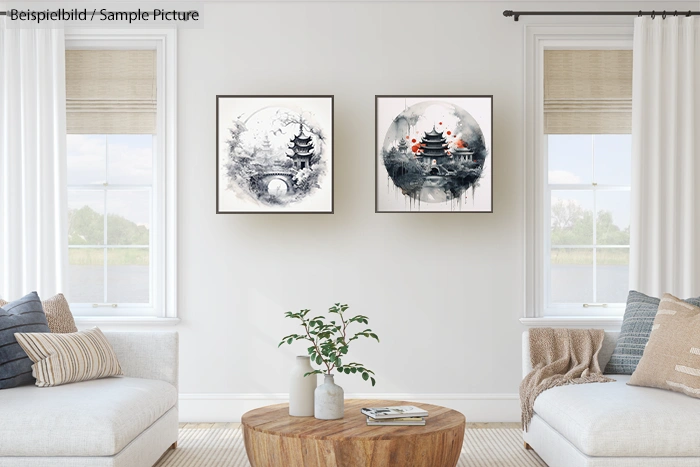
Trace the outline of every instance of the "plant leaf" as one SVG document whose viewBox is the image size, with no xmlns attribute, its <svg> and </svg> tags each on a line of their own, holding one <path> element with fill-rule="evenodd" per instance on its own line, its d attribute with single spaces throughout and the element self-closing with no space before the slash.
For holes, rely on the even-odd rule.
<svg viewBox="0 0 700 467">
<path fill-rule="evenodd" d="M 361 374 L 363 375 L 362 376 L 363 380 L 367 381 L 369 378 L 369 374 L 365 372 Z"/>
</svg>

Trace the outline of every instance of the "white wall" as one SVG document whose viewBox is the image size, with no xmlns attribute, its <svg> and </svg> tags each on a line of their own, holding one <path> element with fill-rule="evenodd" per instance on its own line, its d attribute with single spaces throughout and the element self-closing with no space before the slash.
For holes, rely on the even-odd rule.
<svg viewBox="0 0 700 467">
<path fill-rule="evenodd" d="M 237 420 L 245 409 L 285 397 L 289 364 L 306 346 L 276 348 L 280 337 L 295 330 L 295 323 L 282 317 L 285 311 L 309 308 L 321 314 L 335 301 L 351 304 L 351 311 L 368 315 L 382 343 L 360 342 L 350 355 L 378 373 L 375 389 L 357 377 L 341 376 L 336 380 L 347 392 L 422 399 L 461 409 L 471 421 L 518 420 L 517 390 L 520 379 L 520 318 L 524 308 L 523 133 L 523 25 L 543 20 L 523 18 L 518 24 L 502 16 L 503 9 L 638 9 L 660 5 L 646 3 L 406 2 L 246 2 L 242 3 L 209 3 L 201 8 L 204 28 L 179 31 L 179 233 L 179 310 L 180 314 L 182 418 L 186 421 Z M 335 94 L 335 215 L 215 215 L 215 95 L 220 94 Z M 494 94 L 494 214 L 374 214 L 374 98 L 375 94 Z M 445 246 L 437 251 L 424 248 L 426 238 Z M 586 18 L 586 23 L 613 21 L 607 18 Z M 692 1 L 668 6 L 687 10 Z M 560 18 L 546 21 L 564 23 L 572 19 Z"/>
</svg>

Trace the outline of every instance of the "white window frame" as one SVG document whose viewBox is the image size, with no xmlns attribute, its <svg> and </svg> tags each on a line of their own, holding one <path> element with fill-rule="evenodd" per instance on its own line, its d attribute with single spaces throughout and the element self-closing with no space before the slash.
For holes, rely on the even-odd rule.
<svg viewBox="0 0 700 467">
<path fill-rule="evenodd" d="M 141 323 L 174 324 L 178 322 L 177 313 L 177 166 L 176 140 L 177 117 L 177 31 L 173 29 L 110 29 L 66 28 L 66 49 L 98 50 L 103 49 L 157 50 L 157 101 L 156 120 L 157 142 L 154 149 L 153 210 L 154 223 L 152 227 L 150 248 L 151 262 L 151 307 L 96 308 L 89 304 L 70 305 L 78 324 L 120 324 Z"/>
<path fill-rule="evenodd" d="M 523 172 L 525 191 L 524 204 L 525 226 L 525 314 L 520 323 L 531 326 L 603 327 L 611 329 L 619 329 L 625 307 L 612 306 L 605 308 L 587 308 L 547 307 L 547 273 L 550 251 L 547 242 L 550 225 L 546 225 L 549 217 L 544 210 L 548 195 L 547 137 L 544 133 L 544 50 L 631 50 L 633 42 L 633 27 L 628 25 L 560 25 L 526 25 L 524 31 L 525 56 L 524 105 L 524 139 L 525 155 L 523 163 Z"/>
</svg>

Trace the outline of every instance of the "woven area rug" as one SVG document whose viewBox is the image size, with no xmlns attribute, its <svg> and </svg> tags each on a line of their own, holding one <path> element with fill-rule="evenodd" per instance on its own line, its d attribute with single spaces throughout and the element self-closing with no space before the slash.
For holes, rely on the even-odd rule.
<svg viewBox="0 0 700 467">
<path fill-rule="evenodd" d="M 169 451 L 155 466 L 159 467 L 250 467 L 245 451 L 241 427 L 221 428 L 202 428 L 181 428 L 177 449 Z M 523 446 L 522 433 L 519 429 L 467 429 L 458 467 L 514 467 L 547 466 L 533 451 L 526 451 Z"/>
</svg>

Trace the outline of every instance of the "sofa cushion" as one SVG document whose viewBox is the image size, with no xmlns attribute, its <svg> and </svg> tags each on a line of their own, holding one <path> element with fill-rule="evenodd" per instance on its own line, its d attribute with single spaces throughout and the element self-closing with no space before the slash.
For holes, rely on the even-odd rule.
<svg viewBox="0 0 700 467">
<path fill-rule="evenodd" d="M 111 456 L 117 453 L 176 404 L 178 392 L 174 386 L 164 381 L 125 377 L 101 379 L 48 388 L 26 386 L 0 391 L 0 457 L 7 456 L 51 457 L 56 456 Z"/>
<path fill-rule="evenodd" d="M 70 333 L 78 331 L 71 311 L 68 303 L 64 295 L 60 293 L 52 297 L 41 301 L 44 312 L 45 313 L 49 328 L 51 333 Z M 9 303 L 4 300 L 0 298 L 0 308 Z"/>
<path fill-rule="evenodd" d="M 114 350 L 98 327 L 74 333 L 16 333 L 15 337 L 30 359 L 34 362 L 32 375 L 36 378 L 36 385 L 40 387 L 48 387 L 106 377 L 124 375 Z"/>
<path fill-rule="evenodd" d="M 52 297 L 42 301 L 42 305 L 46 316 L 49 327 L 52 333 L 72 333 L 78 331 L 71 311 L 68 303 L 64 295 L 60 293 Z"/>
<path fill-rule="evenodd" d="M 657 313 L 647 346 L 637 368 L 630 378 L 629 385 L 652 387 L 680 392 L 692 397 L 700 398 L 700 348 L 700 308 L 687 303 L 669 294 L 664 294 Z"/>
<path fill-rule="evenodd" d="M 651 297 L 631 289 L 628 296 L 620 334 L 611 358 L 604 370 L 604 374 L 624 374 L 631 375 L 635 370 L 643 354 L 646 345 L 649 339 L 653 324 L 660 302 L 659 298 Z M 700 307 L 700 297 L 696 298 L 689 298 L 684 301 Z"/>
<path fill-rule="evenodd" d="M 15 332 L 35 332 L 46 333 L 50 332 L 41 302 L 36 292 L 31 293 L 19 299 L 0 307 L 0 390 L 34 383 L 35 379 L 32 375 L 32 362 L 15 338 Z"/>
<path fill-rule="evenodd" d="M 629 375 L 611 375 L 617 382 L 601 384 L 597 383 L 557 387 L 546 391 L 539 396 L 534 405 L 535 413 L 586 455 L 611 457 L 632 456 L 700 456 L 700 400 L 687 397 L 682 394 L 659 389 L 630 386 L 626 384 L 629 379 Z"/>
</svg>

